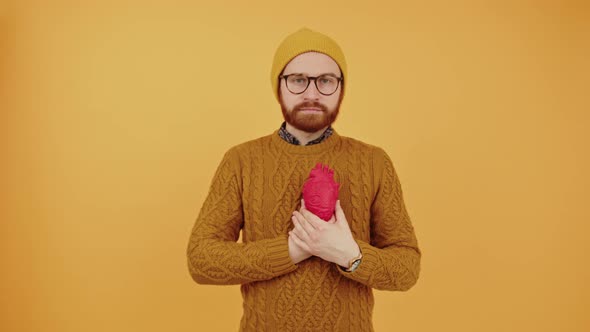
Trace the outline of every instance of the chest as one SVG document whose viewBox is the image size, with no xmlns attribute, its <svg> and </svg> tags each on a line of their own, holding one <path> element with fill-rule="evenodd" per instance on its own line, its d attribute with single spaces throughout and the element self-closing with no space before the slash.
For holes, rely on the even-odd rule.
<svg viewBox="0 0 590 332">
<path fill-rule="evenodd" d="M 368 241 L 370 234 L 370 209 L 375 195 L 374 176 L 369 159 L 340 157 L 340 158 L 319 157 L 315 158 L 261 158 L 244 169 L 248 170 L 242 173 L 242 201 L 244 222 L 243 231 L 243 238 L 245 242 L 275 237 L 280 234 L 286 234 L 292 227 L 291 215 L 293 211 L 299 210 L 303 186 L 311 171 L 317 163 L 328 164 L 334 171 L 334 180 L 340 184 L 338 196 L 354 237 Z"/>
</svg>

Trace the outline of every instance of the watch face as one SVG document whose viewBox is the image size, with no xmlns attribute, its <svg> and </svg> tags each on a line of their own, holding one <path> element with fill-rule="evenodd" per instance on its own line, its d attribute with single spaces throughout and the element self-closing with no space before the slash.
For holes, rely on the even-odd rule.
<svg viewBox="0 0 590 332">
<path fill-rule="evenodd" d="M 362 259 L 357 259 L 359 260 L 355 260 L 352 265 L 351 267 L 351 271 L 352 270 L 356 269 L 359 264 L 360 264 L 361 260 Z"/>
</svg>

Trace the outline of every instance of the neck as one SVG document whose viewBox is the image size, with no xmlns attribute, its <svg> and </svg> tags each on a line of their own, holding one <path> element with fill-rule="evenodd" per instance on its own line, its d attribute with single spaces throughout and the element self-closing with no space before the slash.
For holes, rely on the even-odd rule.
<svg viewBox="0 0 590 332">
<path fill-rule="evenodd" d="M 285 128 L 290 134 L 297 138 L 300 143 L 300 145 L 305 145 L 309 142 L 316 139 L 322 135 L 323 133 L 329 126 L 327 126 L 315 132 L 311 133 L 306 132 L 298 129 L 292 126 L 287 122 Z"/>
</svg>

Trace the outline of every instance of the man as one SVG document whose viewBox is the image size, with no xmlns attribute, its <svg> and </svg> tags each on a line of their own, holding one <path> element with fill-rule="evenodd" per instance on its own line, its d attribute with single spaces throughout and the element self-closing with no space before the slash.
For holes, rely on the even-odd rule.
<svg viewBox="0 0 590 332">
<path fill-rule="evenodd" d="M 373 331 L 372 316 L 374 301 L 372 290 L 406 291 L 416 283 L 419 276 L 421 254 L 414 230 L 404 204 L 400 182 L 391 160 L 383 149 L 339 134 L 332 126 L 338 114 L 346 85 L 347 65 L 340 47 L 329 36 L 304 28 L 286 37 L 276 51 L 271 71 L 271 83 L 285 120 L 272 134 L 234 146 L 226 152 L 214 175 L 209 191 L 192 230 L 187 250 L 189 272 L 198 284 L 232 285 L 240 283 L 244 309 L 239 331 Z M 302 186 L 317 163 L 327 164 L 334 172 L 334 179 L 340 184 L 339 195 L 332 218 L 326 222 L 307 210 L 302 197 Z M 242 230 L 242 243 L 236 243 Z"/>
</svg>

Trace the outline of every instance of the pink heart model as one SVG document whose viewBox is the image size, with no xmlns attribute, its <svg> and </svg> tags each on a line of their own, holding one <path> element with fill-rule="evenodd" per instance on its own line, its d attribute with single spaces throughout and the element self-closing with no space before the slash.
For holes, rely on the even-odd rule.
<svg viewBox="0 0 590 332">
<path fill-rule="evenodd" d="M 318 163 L 311 171 L 309 177 L 304 183 L 302 193 L 306 209 L 319 217 L 325 221 L 329 221 L 335 211 L 335 207 L 339 192 L 339 184 L 334 179 L 334 170 L 331 170 L 328 166 Z"/>
</svg>

